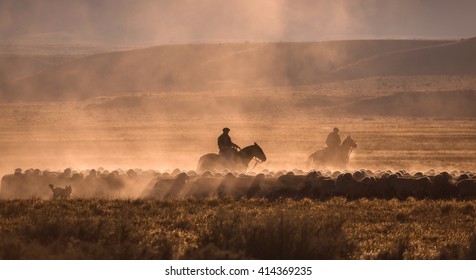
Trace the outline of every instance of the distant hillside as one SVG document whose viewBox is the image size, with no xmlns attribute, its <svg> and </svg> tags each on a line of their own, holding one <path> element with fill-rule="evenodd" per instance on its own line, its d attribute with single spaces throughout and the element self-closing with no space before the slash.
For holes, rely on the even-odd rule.
<svg viewBox="0 0 476 280">
<path fill-rule="evenodd" d="M 332 73 L 331 79 L 336 80 L 341 80 L 356 79 L 368 77 L 379 76 L 412 75 L 429 75 L 452 74 L 472 74 L 476 73 L 476 37 L 470 39 L 462 40 L 446 44 L 393 52 L 377 55 L 343 67 Z"/>
<path fill-rule="evenodd" d="M 316 84 L 328 80 L 331 73 L 368 58 L 411 49 L 422 49 L 423 53 L 431 46 L 448 44 L 448 41 L 390 40 L 362 40 L 358 41 L 341 41 L 310 43 L 253 43 L 231 44 L 206 44 L 162 46 L 130 51 L 116 52 L 88 56 L 63 64 L 49 68 L 42 72 L 7 84 L 0 89 L 3 100 L 47 101 L 85 99 L 97 96 L 146 91 L 186 91 L 259 87 L 290 86 Z M 447 71 L 461 72 L 458 68 Z M 459 55 L 464 58 L 464 54 Z"/>
<path fill-rule="evenodd" d="M 65 32 L 49 32 L 47 33 L 36 33 L 17 36 L 11 38 L 6 42 L 18 45 L 51 45 L 51 46 L 60 44 L 62 45 L 67 44 L 71 45 L 84 44 L 97 44 L 97 42 L 92 42 L 83 38 L 76 34 Z"/>
<path fill-rule="evenodd" d="M 60 64 L 73 58 L 72 57 L 66 56 L 41 56 L 19 55 L 0 55 L 0 85 L 18 78 L 23 78 L 30 75 L 35 74 L 52 66 Z"/>
<path fill-rule="evenodd" d="M 369 116 L 391 116 L 414 117 L 476 117 L 476 110 L 473 108 L 476 103 L 476 91 L 449 91 L 447 92 L 413 92 L 399 93 L 386 96 L 359 100 L 343 106 L 331 109 L 333 112 L 338 111 L 345 114 L 348 113 Z"/>
</svg>

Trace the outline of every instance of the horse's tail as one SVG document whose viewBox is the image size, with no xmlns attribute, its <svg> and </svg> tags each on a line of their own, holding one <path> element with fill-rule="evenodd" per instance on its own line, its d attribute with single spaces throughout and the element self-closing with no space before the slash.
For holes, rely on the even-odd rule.
<svg viewBox="0 0 476 280">
<path fill-rule="evenodd" d="M 311 168 L 313 164 L 314 160 L 313 155 L 315 154 L 311 154 L 307 159 L 306 167 L 307 169 L 311 169 Z"/>
<path fill-rule="evenodd" d="M 196 170 L 198 171 L 196 172 L 201 172 L 205 171 L 203 166 L 206 159 L 205 155 L 203 156 L 201 156 L 198 161 Z"/>
<path fill-rule="evenodd" d="M 208 170 L 210 171 L 216 169 L 220 169 L 222 166 L 220 162 L 219 161 L 219 155 L 217 154 L 210 153 L 200 157 L 197 166 L 197 172 L 203 172 Z"/>
<path fill-rule="evenodd" d="M 353 148 L 350 148 L 348 151 L 347 155 L 345 159 L 344 165 L 344 169 L 346 169 L 349 161 L 350 156 L 353 150 Z"/>
</svg>

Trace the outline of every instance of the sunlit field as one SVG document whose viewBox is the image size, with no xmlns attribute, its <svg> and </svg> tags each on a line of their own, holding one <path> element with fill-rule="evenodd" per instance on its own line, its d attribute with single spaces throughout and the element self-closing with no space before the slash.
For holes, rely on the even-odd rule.
<svg viewBox="0 0 476 280">
<path fill-rule="evenodd" d="M 224 113 L 217 116 L 196 116 L 192 114 L 164 116 L 157 112 L 143 111 L 139 109 L 123 110 L 87 110 L 82 103 L 65 103 L 61 104 L 35 104 L 1 105 L 0 136 L 1 164 L 0 169 L 2 174 L 12 173 L 15 168 L 35 168 L 55 170 L 62 170 L 68 167 L 80 170 L 102 167 L 110 170 L 136 168 L 164 171 L 173 169 L 194 170 L 201 155 L 218 151 L 216 140 L 224 126 L 230 127 L 233 141 L 243 147 L 258 142 L 269 159 L 252 170 L 259 173 L 262 169 L 279 170 L 305 169 L 307 157 L 313 152 L 325 146 L 325 138 L 333 127 L 339 127 L 341 136 L 350 135 L 358 143 L 358 148 L 353 151 L 348 166 L 348 170 L 365 169 L 426 171 L 432 169 L 443 171 L 462 170 L 476 170 L 476 121 L 471 119 L 433 118 L 358 117 L 333 118 L 321 115 L 276 115 Z"/>
<path fill-rule="evenodd" d="M 75 101 L 1 103 L 0 108 L 0 258 L 5 259 L 476 259 L 474 172 L 476 168 L 476 115 L 471 106 L 476 99 L 474 74 L 463 75 L 440 75 L 373 77 L 292 87 L 280 86 L 247 87 L 247 82 L 234 86 L 234 81 L 205 81 L 207 90 L 175 91 L 136 91 L 96 96 L 97 92 L 87 92 Z M 257 143 L 266 155 L 267 160 L 256 165 L 252 161 L 245 173 L 228 170 L 196 171 L 199 158 L 206 153 L 218 153 L 217 138 L 225 127 L 230 127 L 233 141 L 243 147 Z M 357 143 L 344 170 L 307 167 L 307 159 L 312 153 L 324 147 L 327 135 L 336 126 L 343 140 L 349 134 Z M 50 84 L 46 83 L 41 96 L 51 98 Z M 54 79 L 58 73 L 45 71 L 46 76 Z M 93 75 L 99 87 L 103 80 Z M 26 91 L 34 101 L 35 91 Z"/>
<path fill-rule="evenodd" d="M 473 23 L 476 1 L 414 1 L 242 0 L 172 1 L 168 0 L 62 1 L 0 0 L 0 259 L 15 260 L 240 260 L 476 260 L 476 35 Z M 24 271 L 37 278 L 43 273 L 49 278 L 101 274 L 92 266 L 74 271 L 65 266 L 52 272 L 41 265 Z M 399 276 L 414 272 L 399 264 L 380 267 L 385 273 L 365 273 L 362 277 Z M 286 275 L 298 276 L 296 267 L 277 267 L 279 262 L 246 262 L 260 267 L 259 274 L 271 264 Z M 316 262 L 301 262 L 307 274 L 325 275 Z M 161 278 L 189 274 L 188 262 L 182 269 L 167 268 Z M 217 262 L 190 262 L 191 274 L 209 267 Z M 352 265 L 339 266 L 340 271 L 359 278 Z M 449 269 L 447 275 L 467 274 L 468 267 Z M 5 275 L 21 275 L 5 262 Z M 243 276 L 246 269 L 235 268 L 228 275 Z M 422 271 L 418 273 L 432 279 L 438 270 Z M 147 270 L 128 270 L 133 278 Z M 153 263 L 151 267 L 156 276 L 163 269 Z"/>
<path fill-rule="evenodd" d="M 165 201 L 115 200 L 78 200 L 62 201 L 22 200 L 0 201 L 0 258 L 5 259 L 469 259 L 476 258 L 476 237 L 474 231 L 476 224 L 475 202 L 439 201 L 409 199 L 405 201 L 370 200 L 364 199 L 353 201 L 336 198 L 325 202 L 318 202 L 307 199 L 298 201 L 292 200 L 271 201 L 259 199 L 233 201 L 212 199 L 202 201 L 192 200 Z"/>
<path fill-rule="evenodd" d="M 349 134 L 357 141 L 358 147 L 351 155 L 347 170 L 399 171 L 404 170 L 413 174 L 418 171 L 466 173 L 471 176 L 476 168 L 476 121 L 466 118 L 331 117 L 327 116 L 298 114 L 292 115 L 232 114 L 221 117 L 184 115 L 165 116 L 157 112 L 136 110 L 90 110 L 87 103 L 58 103 L 2 104 L 0 138 L 2 175 L 12 174 L 15 168 L 60 171 L 69 168 L 86 174 L 92 169 L 112 171 L 134 169 L 150 170 L 150 176 L 127 186 L 128 193 L 120 195 L 104 192 L 92 192 L 86 196 L 79 185 L 72 183 L 73 192 L 69 200 L 54 200 L 46 182 L 37 184 L 41 194 L 28 196 L 23 200 L 6 200 L 4 189 L 0 207 L 0 258 L 9 259 L 474 259 L 476 255 L 475 219 L 476 206 L 472 200 L 457 200 L 457 194 L 443 199 L 390 196 L 387 200 L 376 197 L 352 199 L 341 197 L 292 199 L 278 198 L 217 198 L 216 193 L 210 193 L 207 198 L 185 197 L 175 200 L 154 197 L 144 200 L 144 189 L 153 186 L 158 177 L 173 172 L 190 172 L 195 170 L 198 158 L 205 153 L 217 152 L 216 139 L 224 126 L 230 127 L 233 141 L 244 147 L 257 141 L 267 155 L 267 161 L 249 169 L 254 175 L 263 172 L 308 172 L 305 163 L 310 153 L 324 146 L 325 136 L 336 126 L 340 128 L 342 136 Z"/>
</svg>

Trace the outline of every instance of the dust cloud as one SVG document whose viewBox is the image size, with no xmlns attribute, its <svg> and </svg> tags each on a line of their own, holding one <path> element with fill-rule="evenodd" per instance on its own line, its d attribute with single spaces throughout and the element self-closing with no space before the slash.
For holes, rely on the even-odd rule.
<svg viewBox="0 0 476 280">
<path fill-rule="evenodd" d="M 68 3 L 57 0 L 29 0 L 23 1 L 5 0 L 0 3 L 0 40 L 13 41 L 36 34 L 45 34 L 59 32 L 73 35 L 61 37 L 72 42 L 82 41 L 121 44 L 137 44 L 141 43 L 170 44 L 199 42 L 260 41 L 305 41 L 370 38 L 436 38 L 466 37 L 474 35 L 471 25 L 476 4 L 470 0 L 460 0 L 451 2 L 440 0 L 425 1 L 393 0 L 384 2 L 372 0 L 347 1 L 273 0 L 254 1 L 248 0 L 232 0 L 228 1 L 208 0 L 197 2 L 192 0 L 170 1 L 163 0 L 157 1 L 141 0 L 132 2 L 124 0 L 106 1 L 79 0 Z"/>
<path fill-rule="evenodd" d="M 463 1 L 450 5 L 443 1 L 432 1 L 429 14 L 427 1 L 362 1 L 218 1 L 214 0 L 196 1 L 76 1 L 69 3 L 54 1 L 1 1 L 0 6 L 0 132 L 0 175 L 13 174 L 16 167 L 34 173 L 60 174 L 69 167 L 78 176 L 88 176 L 92 170 L 100 170 L 107 180 L 131 180 L 134 172 L 148 174 L 142 184 L 157 174 L 194 171 L 200 155 L 218 152 L 217 139 L 223 127 L 230 127 L 233 141 L 243 147 L 258 142 L 269 160 L 258 165 L 252 172 L 306 170 L 306 161 L 310 154 L 325 146 L 325 138 L 333 127 L 340 127 L 342 139 L 347 134 L 357 141 L 359 147 L 351 152 L 348 169 L 393 169 L 426 170 L 430 168 L 475 170 L 475 112 L 468 104 L 474 104 L 476 88 L 474 49 L 476 39 L 455 40 L 457 36 L 473 36 L 467 22 L 475 2 Z M 408 38 L 404 40 L 382 38 Z"/>
</svg>

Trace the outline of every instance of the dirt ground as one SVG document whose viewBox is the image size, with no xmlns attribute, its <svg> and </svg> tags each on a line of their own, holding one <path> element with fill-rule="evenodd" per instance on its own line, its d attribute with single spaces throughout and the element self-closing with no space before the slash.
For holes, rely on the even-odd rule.
<svg viewBox="0 0 476 280">
<path fill-rule="evenodd" d="M 160 170 L 173 169 L 190 170 L 195 169 L 199 156 L 218 150 L 216 142 L 224 126 L 232 128 L 230 134 L 234 142 L 243 147 L 258 142 L 269 159 L 256 167 L 255 172 L 265 169 L 280 170 L 305 169 L 307 156 L 325 145 L 326 135 L 335 127 L 339 127 L 342 138 L 349 135 L 357 141 L 358 147 L 351 155 L 348 169 L 388 169 L 397 170 L 403 168 L 411 170 L 476 170 L 476 119 L 355 117 L 332 118 L 306 114 L 264 116 L 259 114 L 225 113 L 212 117 L 204 115 L 178 114 L 165 115 L 158 112 L 145 112 L 137 109 L 88 110 L 85 103 L 51 103 L 5 104 L 0 107 L 0 174 L 12 173 L 17 166 L 23 169 L 34 168 L 60 170 L 70 167 L 82 170 L 101 167 L 108 169 L 127 168 L 138 168 Z"/>
</svg>

